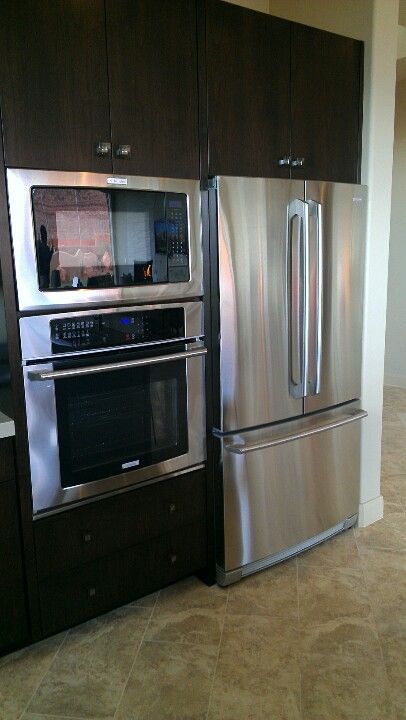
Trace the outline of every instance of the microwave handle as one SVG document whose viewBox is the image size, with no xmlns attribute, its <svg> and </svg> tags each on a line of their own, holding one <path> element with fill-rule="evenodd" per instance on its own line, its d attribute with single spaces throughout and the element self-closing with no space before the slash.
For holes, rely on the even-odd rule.
<svg viewBox="0 0 406 720">
<path fill-rule="evenodd" d="M 33 381 L 42 381 L 63 379 L 91 375 L 105 372 L 109 372 L 145 366 L 149 366 L 173 361 L 201 356 L 207 354 L 207 349 L 203 347 L 182 352 L 154 357 L 135 359 L 121 362 L 96 365 L 82 368 L 73 368 L 64 370 L 46 371 L 28 371 L 28 378 Z"/>
</svg>

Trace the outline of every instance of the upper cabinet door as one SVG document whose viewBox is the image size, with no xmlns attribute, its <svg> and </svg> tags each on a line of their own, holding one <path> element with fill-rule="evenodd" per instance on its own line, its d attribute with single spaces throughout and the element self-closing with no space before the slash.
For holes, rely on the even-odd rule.
<svg viewBox="0 0 406 720">
<path fill-rule="evenodd" d="M 362 112 L 363 43 L 355 40 L 298 24 L 292 24 L 291 86 L 292 130 L 292 177 L 299 179 L 309 179 L 355 183 L 359 182 L 360 176 Z M 295 165 L 295 158 L 303 159 L 303 164 Z"/>
<path fill-rule="evenodd" d="M 207 50 L 209 174 L 222 175 L 289 178 L 289 165 L 279 165 L 278 160 L 290 156 L 290 23 L 261 13 L 249 10 L 218 0 L 207 0 Z"/>
<path fill-rule="evenodd" d="M 100 0 L 13 0 L 2 4 L 0 28 L 0 49 L 1 53 L 0 88 L 6 165 L 17 167 L 111 172 L 111 155 L 96 155 L 96 144 L 110 142 L 107 64 L 105 38 L 104 1 Z"/>
<path fill-rule="evenodd" d="M 196 9 L 194 0 L 172 0 L 165 2 L 154 0 L 106 0 L 107 34 L 113 153 L 113 167 L 116 172 L 155 176 L 199 178 Z"/>
</svg>

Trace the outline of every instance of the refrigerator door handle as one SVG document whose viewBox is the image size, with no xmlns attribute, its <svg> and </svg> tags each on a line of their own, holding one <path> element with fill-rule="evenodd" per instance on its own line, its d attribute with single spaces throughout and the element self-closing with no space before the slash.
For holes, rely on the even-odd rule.
<svg viewBox="0 0 406 720">
<path fill-rule="evenodd" d="M 323 216 L 321 203 L 308 199 L 309 218 L 314 218 L 315 224 L 315 237 L 311 238 L 310 230 L 308 234 L 308 257 L 309 261 L 308 274 L 308 297 L 312 296 L 312 302 L 308 314 L 308 325 L 306 333 L 306 348 L 305 352 L 307 359 L 306 396 L 316 395 L 320 392 L 321 374 L 322 339 L 323 280 Z M 311 239 L 313 239 L 312 248 L 310 248 Z M 310 280 L 312 275 L 314 282 Z"/>
<path fill-rule="evenodd" d="M 268 448 L 304 438 L 329 430 L 336 428 L 361 419 L 367 416 L 367 412 L 363 410 L 355 410 L 343 414 L 338 419 L 323 423 L 316 423 L 300 432 L 283 435 L 263 442 L 248 444 L 237 443 L 228 445 L 224 444 L 224 449 L 232 453 L 240 455 L 244 455 L 251 452 Z"/>
<path fill-rule="evenodd" d="M 299 199 L 295 199 L 290 202 L 288 207 L 287 252 L 288 265 L 287 269 L 288 287 L 289 329 L 289 393 L 296 398 L 302 398 L 304 394 L 304 388 L 307 369 L 305 357 L 304 329 L 307 324 L 307 310 L 306 285 L 303 281 L 307 262 L 308 228 L 308 208 L 307 203 Z"/>
</svg>

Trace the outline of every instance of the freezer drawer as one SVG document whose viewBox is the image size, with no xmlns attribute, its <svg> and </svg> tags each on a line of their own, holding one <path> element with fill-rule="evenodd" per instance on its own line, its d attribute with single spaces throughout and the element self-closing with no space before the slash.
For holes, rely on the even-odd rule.
<svg viewBox="0 0 406 720">
<path fill-rule="evenodd" d="M 335 526 L 358 512 L 359 495 L 360 419 L 366 415 L 355 403 L 305 418 L 270 427 L 221 438 L 223 471 L 224 531 L 224 555 L 218 558 L 218 564 L 226 573 L 295 547 Z"/>
</svg>

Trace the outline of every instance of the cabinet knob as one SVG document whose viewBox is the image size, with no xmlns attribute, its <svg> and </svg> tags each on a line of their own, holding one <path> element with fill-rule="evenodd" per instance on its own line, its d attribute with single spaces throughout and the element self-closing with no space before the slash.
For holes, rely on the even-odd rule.
<svg viewBox="0 0 406 720">
<path fill-rule="evenodd" d="M 125 145 L 118 145 L 116 149 L 116 155 L 118 158 L 127 159 L 131 157 L 131 145 L 123 144 Z"/>
<path fill-rule="evenodd" d="M 169 506 L 169 513 L 171 514 L 175 513 L 176 509 L 176 504 L 174 503 L 170 503 Z"/>
<path fill-rule="evenodd" d="M 288 156 L 284 156 L 281 158 L 279 158 L 278 163 L 279 166 L 289 166 L 291 163 L 291 158 Z"/>
<path fill-rule="evenodd" d="M 300 167 L 304 165 L 304 160 L 306 160 L 302 157 L 292 158 L 291 163 L 292 167 Z"/>
<path fill-rule="evenodd" d="M 176 554 L 172 554 L 169 556 L 170 562 L 172 565 L 176 564 L 177 560 L 177 556 Z"/>
<path fill-rule="evenodd" d="M 96 144 L 95 148 L 95 152 L 97 156 L 105 157 L 106 156 L 110 155 L 111 151 L 111 142 L 106 142 L 100 141 Z"/>
<path fill-rule="evenodd" d="M 86 533 L 83 535 L 83 539 L 84 543 L 88 543 L 91 542 L 92 538 L 92 535 L 90 533 Z"/>
</svg>

